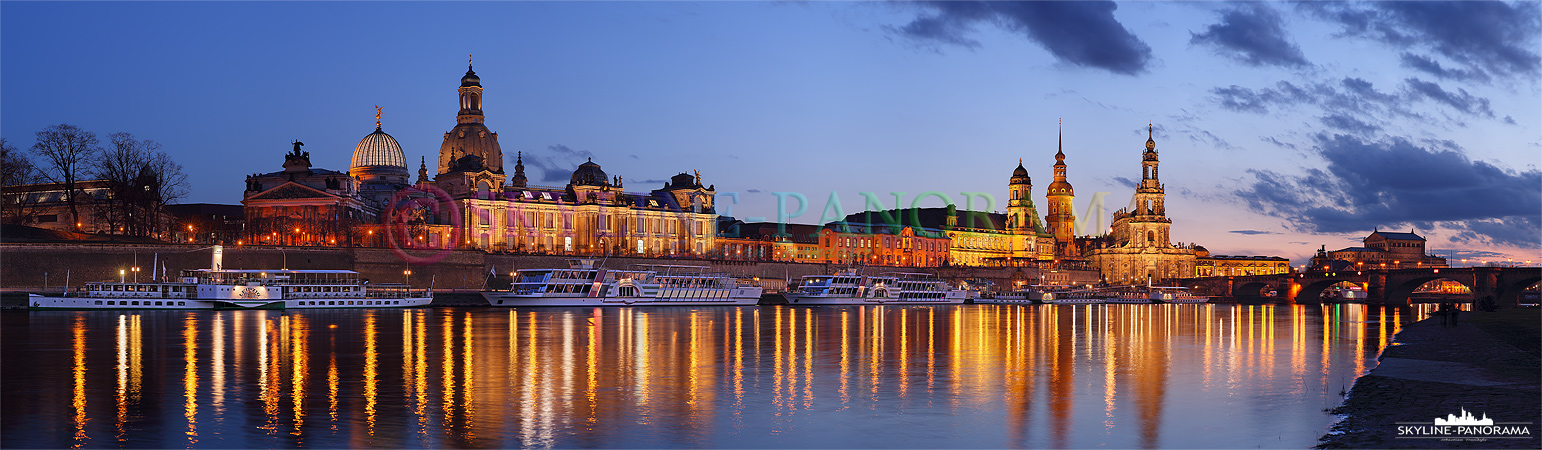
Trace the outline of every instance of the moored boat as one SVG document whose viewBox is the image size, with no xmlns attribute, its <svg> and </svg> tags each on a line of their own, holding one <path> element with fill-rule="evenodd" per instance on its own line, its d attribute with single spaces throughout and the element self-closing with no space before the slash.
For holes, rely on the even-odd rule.
<svg viewBox="0 0 1542 450">
<path fill-rule="evenodd" d="M 71 295 L 59 296 L 29 295 L 28 308 L 40 310 L 161 309 L 309 309 L 332 308 L 398 308 L 430 305 L 432 298 L 432 290 L 415 290 L 400 284 L 372 284 L 361 281 L 356 272 L 349 270 L 221 269 L 222 250 L 216 245 L 211 269 L 192 269 L 183 271 L 176 282 L 89 282 Z"/>
<path fill-rule="evenodd" d="M 648 306 L 754 305 L 759 302 L 763 288 L 742 283 L 728 274 L 712 272 L 705 266 L 675 265 L 636 265 L 624 270 L 614 270 L 596 266 L 594 259 L 572 259 L 568 268 L 540 269 L 524 269 L 515 271 L 510 289 L 485 291 L 481 293 L 491 306 Z"/>
<path fill-rule="evenodd" d="M 1180 303 L 1184 304 L 1203 303 L 1209 302 L 1209 297 L 1197 294 L 1185 287 L 1174 287 L 1150 286 L 1150 298 L 1154 301 L 1168 303 Z"/>
</svg>

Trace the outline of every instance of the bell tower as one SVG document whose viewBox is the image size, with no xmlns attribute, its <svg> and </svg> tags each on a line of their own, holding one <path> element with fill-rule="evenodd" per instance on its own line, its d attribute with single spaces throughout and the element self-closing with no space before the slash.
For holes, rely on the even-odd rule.
<svg viewBox="0 0 1542 450">
<path fill-rule="evenodd" d="M 1009 200 L 1007 204 L 1008 218 L 1007 229 L 1013 234 L 1031 234 L 1035 229 L 1036 218 L 1031 197 L 1031 180 L 1020 159 L 1019 164 L 1013 172 L 1009 182 Z"/>
<path fill-rule="evenodd" d="M 1063 151 L 1063 129 L 1057 143 L 1056 163 L 1054 165 L 1054 180 L 1046 190 L 1049 211 L 1046 220 L 1050 232 L 1056 242 L 1055 254 L 1059 256 L 1078 256 L 1074 250 L 1074 224 L 1075 218 L 1073 208 L 1074 190 L 1072 186 L 1067 180 L 1067 168 Z"/>
</svg>

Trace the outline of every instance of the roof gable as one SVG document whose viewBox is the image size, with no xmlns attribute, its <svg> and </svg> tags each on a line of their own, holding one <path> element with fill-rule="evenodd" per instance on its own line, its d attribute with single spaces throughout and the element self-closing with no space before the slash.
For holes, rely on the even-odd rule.
<svg viewBox="0 0 1542 450">
<path fill-rule="evenodd" d="M 246 201 L 259 200 L 283 200 L 317 198 L 339 198 L 339 196 L 322 191 L 294 182 L 287 182 L 276 187 L 264 191 L 247 198 Z"/>
</svg>

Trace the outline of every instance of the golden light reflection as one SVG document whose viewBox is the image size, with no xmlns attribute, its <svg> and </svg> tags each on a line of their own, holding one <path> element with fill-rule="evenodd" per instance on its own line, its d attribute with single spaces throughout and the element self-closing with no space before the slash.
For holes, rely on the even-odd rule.
<svg viewBox="0 0 1542 450">
<path fill-rule="evenodd" d="M 900 330 L 899 343 L 899 367 L 897 380 L 898 386 L 898 394 L 901 399 L 906 398 L 908 393 L 909 355 L 909 337 L 908 333 L 909 325 L 908 315 L 909 309 L 905 308 L 900 310 L 899 325 Z"/>
<path fill-rule="evenodd" d="M 258 366 L 259 374 L 258 385 L 266 421 L 261 428 L 269 434 L 276 433 L 279 395 L 277 385 L 277 369 L 271 355 L 276 353 L 277 340 L 269 340 L 269 334 L 276 331 L 273 322 L 268 320 L 262 320 L 262 329 L 259 335 L 259 343 Z"/>
<path fill-rule="evenodd" d="M 198 323 L 196 316 L 190 313 L 184 319 L 183 327 L 184 367 L 183 384 L 184 398 L 184 414 L 188 444 L 193 445 L 197 443 L 198 376 L 197 353 L 198 341 L 197 337 Z"/>
<path fill-rule="evenodd" d="M 286 315 L 280 319 L 287 324 L 287 342 L 291 369 L 291 384 L 290 391 L 293 421 L 291 435 L 301 436 L 305 420 L 305 404 L 308 381 L 309 363 L 308 365 L 309 351 L 308 339 L 309 332 L 308 323 L 304 316 L 290 316 Z"/>
<path fill-rule="evenodd" d="M 586 329 L 586 378 L 585 395 L 587 415 L 585 425 L 592 428 L 598 424 L 597 410 L 598 406 L 598 364 L 600 340 L 600 335 L 599 331 L 603 325 L 603 308 L 593 308 Z"/>
<path fill-rule="evenodd" d="M 427 390 L 427 317 L 427 312 L 419 312 L 414 317 L 413 341 L 417 344 L 410 348 L 413 353 L 413 397 L 416 401 L 413 409 L 418 422 L 418 433 L 420 437 L 425 438 L 429 435 L 428 422 L 429 418 L 426 409 L 428 401 Z"/>
<path fill-rule="evenodd" d="M 225 314 L 216 314 L 213 319 L 211 369 L 211 404 L 217 417 L 224 413 L 225 379 Z"/>
<path fill-rule="evenodd" d="M 843 410 L 849 407 L 849 385 L 851 374 L 850 322 L 849 311 L 843 308 L 840 313 L 840 321 L 841 327 L 840 338 L 839 385 L 838 392 Z"/>
<path fill-rule="evenodd" d="M 72 370 L 73 383 L 72 406 L 74 410 L 73 423 L 75 429 L 72 448 L 82 448 L 89 439 L 86 429 L 89 420 L 86 411 L 87 403 L 85 382 L 86 368 L 86 348 L 85 335 L 86 331 L 85 316 L 77 313 L 71 330 L 72 336 L 73 365 Z"/>
<path fill-rule="evenodd" d="M 460 438 L 470 442 L 476 439 L 474 422 L 476 410 L 475 397 L 471 394 L 474 389 L 475 357 L 473 337 L 474 333 L 472 318 L 470 312 L 463 312 L 461 336 L 462 344 L 462 354 L 461 387 L 460 396 L 462 400 L 461 422 L 465 424 Z M 570 339 L 566 346 L 571 346 Z"/>
<path fill-rule="evenodd" d="M 456 404 L 454 396 L 456 383 L 456 379 L 454 371 L 454 324 L 453 317 L 450 312 L 446 311 L 440 313 L 441 317 L 439 326 L 441 333 L 440 339 L 441 343 L 440 364 L 441 374 L 440 410 L 442 414 L 442 428 L 447 429 L 452 429 L 452 423 L 456 416 Z"/>
<path fill-rule="evenodd" d="M 328 410 L 329 426 L 332 431 L 337 431 L 338 394 L 339 384 L 340 383 L 336 358 L 337 353 L 336 346 L 335 331 L 329 333 L 330 348 L 328 362 L 327 378 L 328 394 Z"/>
<path fill-rule="evenodd" d="M 377 340 L 377 319 L 374 311 L 367 311 L 365 317 L 365 346 L 364 355 L 365 359 L 364 376 L 364 390 L 366 433 L 373 437 L 376 422 L 378 389 L 378 376 L 379 352 Z"/>
</svg>

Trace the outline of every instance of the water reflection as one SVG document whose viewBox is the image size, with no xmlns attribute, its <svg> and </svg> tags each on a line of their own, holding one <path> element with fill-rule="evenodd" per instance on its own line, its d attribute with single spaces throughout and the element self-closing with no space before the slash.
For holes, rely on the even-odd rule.
<svg viewBox="0 0 1542 450">
<path fill-rule="evenodd" d="M 6 339 L 4 353 L 6 376 L 15 387 L 0 394 L 6 420 L 0 438 L 10 447 L 78 447 L 111 445 L 129 447 L 800 447 L 1303 447 L 1311 445 L 1332 420 L 1320 411 L 1340 401 L 1339 394 L 1408 321 L 1427 317 L 1433 307 L 1384 308 L 1359 305 L 1109 305 L 1049 306 L 966 305 L 950 306 L 647 308 L 617 309 L 430 309 L 400 311 L 44 312 L 6 316 L 8 327 L 26 327 L 29 339 Z M 68 432 L 38 433 L 57 428 L 58 417 L 70 417 Z"/>
</svg>

